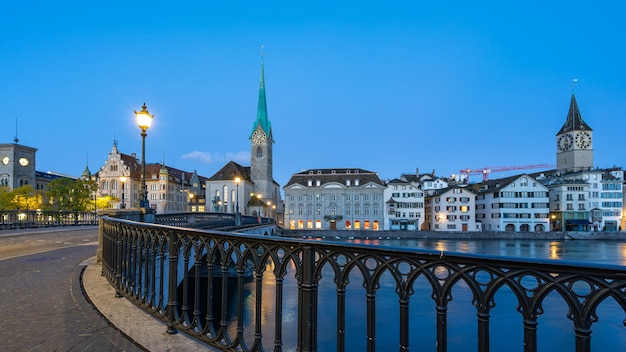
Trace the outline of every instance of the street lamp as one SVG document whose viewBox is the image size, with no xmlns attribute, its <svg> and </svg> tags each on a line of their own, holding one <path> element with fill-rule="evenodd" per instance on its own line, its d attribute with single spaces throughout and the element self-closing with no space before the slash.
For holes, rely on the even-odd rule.
<svg viewBox="0 0 626 352">
<path fill-rule="evenodd" d="M 239 210 L 239 184 L 241 181 L 240 177 L 236 177 L 235 179 L 236 187 L 236 211 L 238 214 Z"/>
<path fill-rule="evenodd" d="M 145 151 L 145 142 L 146 132 L 148 128 L 150 128 L 154 116 L 149 114 L 145 103 L 144 103 L 140 112 L 134 110 L 139 128 L 141 129 L 142 143 L 142 170 L 140 190 L 141 194 L 140 204 L 140 208 L 149 208 L 149 202 L 147 197 L 146 174 Z"/>
<path fill-rule="evenodd" d="M 235 222 L 235 226 L 241 226 L 241 215 L 239 211 L 239 183 L 241 182 L 241 178 L 236 176 L 235 180 L 236 186 L 236 203 Z"/>
<path fill-rule="evenodd" d="M 121 186 L 121 209 L 125 209 L 125 199 L 124 201 L 125 195 L 125 186 L 126 178 L 127 177 L 123 176 L 121 178 L 120 176 Z"/>
</svg>

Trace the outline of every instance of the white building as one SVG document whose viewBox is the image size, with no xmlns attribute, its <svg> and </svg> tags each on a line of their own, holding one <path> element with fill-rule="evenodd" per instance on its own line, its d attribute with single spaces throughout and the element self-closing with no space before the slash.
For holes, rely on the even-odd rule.
<svg viewBox="0 0 626 352">
<path fill-rule="evenodd" d="M 424 192 L 418 186 L 404 180 L 398 179 L 394 179 L 386 183 L 386 189 L 384 190 L 385 210 L 384 230 L 420 230 L 424 219 Z"/>
<path fill-rule="evenodd" d="M 504 178 L 485 181 L 471 186 L 476 192 L 476 221 L 481 222 L 484 231 L 529 232 L 538 232 L 549 231 L 549 189 L 528 175 L 523 174 Z"/>
<path fill-rule="evenodd" d="M 481 230 L 480 224 L 476 222 L 475 215 L 475 200 L 476 194 L 468 188 L 456 185 L 443 189 L 433 191 L 432 195 L 426 196 L 425 203 L 425 222 L 424 229 L 430 231 L 464 232 Z"/>
<path fill-rule="evenodd" d="M 285 199 L 285 225 L 290 229 L 349 230 L 379 230 L 383 228 L 385 206 L 383 201 L 385 186 L 376 173 L 361 169 L 311 169 L 293 175 L 284 187 Z"/>
</svg>

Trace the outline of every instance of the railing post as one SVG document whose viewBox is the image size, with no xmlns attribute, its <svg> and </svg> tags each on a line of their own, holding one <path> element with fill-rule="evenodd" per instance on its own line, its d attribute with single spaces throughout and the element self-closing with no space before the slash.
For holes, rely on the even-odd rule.
<svg viewBox="0 0 626 352">
<path fill-rule="evenodd" d="M 437 313 L 436 322 L 437 325 L 436 330 L 437 337 L 436 346 L 438 352 L 443 352 L 447 351 L 447 306 L 438 305 L 436 308 Z"/>
<path fill-rule="evenodd" d="M 299 311 L 301 315 L 299 320 L 298 337 L 298 351 L 307 352 L 313 352 L 317 351 L 317 320 L 318 286 L 315 280 L 315 268 L 316 266 L 315 253 L 313 246 L 305 245 L 302 250 L 302 269 L 299 286 Z"/>
<path fill-rule="evenodd" d="M 589 328 L 579 327 L 575 327 L 576 336 L 575 339 L 575 348 L 576 352 L 590 352 L 591 350 L 590 343 L 590 339 L 591 331 Z"/>
<path fill-rule="evenodd" d="M 537 326 L 538 324 L 536 320 L 524 320 L 524 352 L 537 352 Z"/>
<path fill-rule="evenodd" d="M 115 272 L 116 290 L 115 297 L 120 298 L 122 297 L 121 291 L 122 289 L 121 284 L 122 286 L 122 260 L 123 262 L 122 253 L 122 245 L 123 247 L 122 241 L 123 233 L 119 225 L 115 227 L 115 231 L 114 231 L 116 247 L 115 264 L 115 268 L 116 266 Z"/>
<path fill-rule="evenodd" d="M 175 311 L 177 308 L 177 280 L 178 248 L 176 245 L 176 234 L 172 231 L 168 231 L 168 253 L 169 259 L 168 289 L 167 318 L 167 328 L 166 332 L 169 334 L 176 334 L 177 330 L 174 327 L 176 316 Z"/>
<path fill-rule="evenodd" d="M 489 351 L 489 321 L 490 317 L 489 313 L 479 312 L 478 315 L 478 351 L 485 351 L 485 352 Z"/>
</svg>

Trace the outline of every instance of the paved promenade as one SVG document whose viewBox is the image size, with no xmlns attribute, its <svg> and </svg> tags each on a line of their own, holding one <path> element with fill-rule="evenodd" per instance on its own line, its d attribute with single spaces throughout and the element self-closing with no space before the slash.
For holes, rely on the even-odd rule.
<svg viewBox="0 0 626 352">
<path fill-rule="evenodd" d="M 83 227 L 77 228 L 0 231 L 0 311 L 2 315 L 0 322 L 0 350 L 6 351 L 214 351 L 181 333 L 173 335 L 167 334 L 165 325 L 133 305 L 124 298 L 115 298 L 115 292 L 101 274 L 101 265 L 94 260 L 97 247 L 97 227 Z"/>
</svg>

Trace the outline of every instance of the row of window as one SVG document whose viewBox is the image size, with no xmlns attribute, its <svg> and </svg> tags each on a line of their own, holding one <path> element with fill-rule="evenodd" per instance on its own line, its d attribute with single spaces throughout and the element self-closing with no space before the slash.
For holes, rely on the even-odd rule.
<svg viewBox="0 0 626 352">
<path fill-rule="evenodd" d="M 374 230 L 376 231 L 380 229 L 378 220 L 356 220 L 353 222 L 349 220 L 346 220 L 344 226 L 345 224 L 345 229 L 355 229 Z M 319 219 L 315 220 L 289 220 L 289 228 L 293 230 L 294 229 L 323 229 L 323 224 L 322 220 Z"/>
<path fill-rule="evenodd" d="M 379 215 L 380 210 L 378 206 L 373 206 L 371 207 L 366 205 L 362 207 L 358 205 L 353 206 L 355 207 L 348 206 L 344 207 L 343 210 L 345 215 Z M 314 208 L 309 205 L 306 209 L 306 215 L 312 216 L 315 209 L 315 215 L 322 215 L 322 208 L 318 206 Z M 305 206 L 297 206 L 295 213 L 299 216 L 305 216 Z M 336 207 L 328 207 L 326 210 L 326 215 L 334 214 L 338 214 Z M 287 206 L 287 213 L 290 215 L 294 215 L 294 206 Z"/>
<path fill-rule="evenodd" d="M 376 201 L 380 200 L 380 194 L 376 193 L 371 194 L 367 193 L 360 194 L 358 193 L 353 193 L 337 194 L 333 193 L 327 194 L 312 194 L 301 193 L 297 194 L 288 194 L 288 200 L 292 202 L 299 201 L 297 202 L 317 201 L 321 200 L 332 201 L 341 200 L 342 198 L 346 201 L 356 200 L 355 201 L 361 200 L 365 201 L 370 200 Z"/>
<path fill-rule="evenodd" d="M 523 191 L 519 192 L 509 191 L 503 191 L 501 192 L 496 192 L 493 194 L 495 199 L 496 198 L 547 198 L 549 193 L 549 192 L 540 191 L 534 192 Z"/>
</svg>

